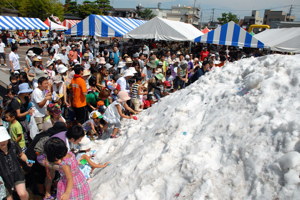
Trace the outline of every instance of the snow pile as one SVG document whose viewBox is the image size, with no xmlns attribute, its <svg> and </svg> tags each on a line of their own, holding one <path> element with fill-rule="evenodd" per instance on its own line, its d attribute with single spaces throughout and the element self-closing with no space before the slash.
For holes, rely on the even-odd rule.
<svg viewBox="0 0 300 200">
<path fill-rule="evenodd" d="M 245 59 L 238 62 L 231 63 L 204 76 L 194 84 L 165 98 L 159 103 L 139 115 L 137 121 L 129 120 L 123 120 L 121 135 L 118 139 L 112 139 L 98 141 L 100 150 L 96 154 L 97 162 L 112 162 L 107 168 L 95 170 L 95 175 L 90 185 L 92 191 L 93 199 L 99 200 L 106 199 L 126 199 L 130 200 L 141 199 L 161 200 L 180 199 L 210 200 L 225 199 L 299 199 L 300 149 L 299 131 L 300 127 L 300 56 L 291 56 L 271 55 L 266 57 Z"/>
</svg>

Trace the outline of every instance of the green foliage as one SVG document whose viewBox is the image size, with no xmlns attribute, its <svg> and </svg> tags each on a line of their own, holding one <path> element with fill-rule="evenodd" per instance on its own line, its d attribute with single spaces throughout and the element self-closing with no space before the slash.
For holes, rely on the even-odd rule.
<svg viewBox="0 0 300 200">
<path fill-rule="evenodd" d="M 144 20 L 149 20 L 157 16 L 152 12 L 153 11 L 147 8 L 145 9 L 144 9 L 138 12 L 138 15 L 142 17 L 140 18 L 146 19 Z"/>
<path fill-rule="evenodd" d="M 233 14 L 230 12 L 228 13 L 222 13 L 222 17 L 221 18 L 217 18 L 218 20 L 222 25 L 227 23 L 231 21 L 235 21 L 233 22 L 237 23 L 239 22 L 239 18 L 238 20 L 237 15 Z"/>
<path fill-rule="evenodd" d="M 62 4 L 57 0 L 20 0 L 21 2 L 19 9 L 18 9 L 22 16 L 25 17 L 40 18 L 41 20 L 45 20 L 52 14 L 60 18 L 60 20 L 63 20 L 64 9 Z"/>
<path fill-rule="evenodd" d="M 83 18 L 83 19 L 90 15 L 91 14 L 93 14 L 102 15 L 102 11 L 98 8 L 98 5 L 94 2 L 90 3 L 88 3 L 80 5 L 78 5 L 77 11 L 76 15 L 79 17 Z"/>
<path fill-rule="evenodd" d="M 108 10 L 109 12 L 112 8 L 112 6 L 110 6 L 110 0 L 97 0 L 94 2 L 98 5 L 98 9 L 101 9 L 103 14 L 106 14 L 104 15 L 108 14 Z"/>
<path fill-rule="evenodd" d="M 5 8 L 12 9 L 16 8 L 14 9 L 18 10 L 21 4 L 21 1 L 19 0 L 0 0 L 0 8 Z"/>
</svg>

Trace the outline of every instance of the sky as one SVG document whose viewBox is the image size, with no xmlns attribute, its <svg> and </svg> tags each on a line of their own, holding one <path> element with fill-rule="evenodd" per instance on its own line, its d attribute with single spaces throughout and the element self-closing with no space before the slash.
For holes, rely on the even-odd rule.
<svg viewBox="0 0 300 200">
<path fill-rule="evenodd" d="M 296 17 L 296 21 L 300 21 L 300 0 L 246 0 L 227 0 L 223 1 L 219 0 L 210 0 L 206 1 L 200 0 L 196 0 L 195 5 L 201 7 L 202 14 L 203 18 L 203 22 L 209 21 L 212 16 L 212 9 L 215 8 L 214 17 L 215 21 L 219 17 L 221 17 L 221 13 L 226 12 L 231 12 L 236 15 L 242 19 L 246 16 L 250 16 L 252 10 L 260 10 L 260 16 L 263 17 L 264 9 L 272 9 L 288 13 L 291 5 L 293 5 L 292 14 Z M 194 0 L 140 0 L 110 0 L 112 6 L 116 8 L 135 8 L 138 4 L 142 4 L 143 7 L 156 7 L 160 1 L 162 8 L 171 8 L 171 5 L 178 5 L 178 4 L 190 6 L 194 6 Z M 77 0 L 79 4 L 85 0 Z M 64 3 L 64 0 L 59 0 L 63 3 Z"/>
</svg>

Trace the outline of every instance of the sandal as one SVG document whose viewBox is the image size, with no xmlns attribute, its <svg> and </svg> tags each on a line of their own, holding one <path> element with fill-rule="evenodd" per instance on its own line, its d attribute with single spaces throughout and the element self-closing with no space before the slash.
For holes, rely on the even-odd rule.
<svg viewBox="0 0 300 200">
<path fill-rule="evenodd" d="M 117 136 L 115 135 L 111 135 L 110 138 L 117 138 Z"/>
</svg>

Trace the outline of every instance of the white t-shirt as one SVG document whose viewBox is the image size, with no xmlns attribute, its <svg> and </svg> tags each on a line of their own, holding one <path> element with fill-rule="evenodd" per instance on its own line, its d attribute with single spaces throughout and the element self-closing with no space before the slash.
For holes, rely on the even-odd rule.
<svg viewBox="0 0 300 200">
<path fill-rule="evenodd" d="M 13 63 L 13 69 L 16 70 L 20 70 L 20 67 L 19 58 L 18 54 L 17 54 L 13 52 L 12 51 L 9 55 L 9 61 L 12 61 Z"/>
<path fill-rule="evenodd" d="M 0 44 L 0 53 L 4 53 L 4 48 L 6 47 L 4 43 L 2 41 Z"/>
<path fill-rule="evenodd" d="M 48 100 L 42 108 L 41 109 L 38 105 L 38 103 L 42 102 L 45 98 L 45 91 L 40 90 L 39 88 L 35 88 L 31 95 L 32 102 L 35 108 L 33 109 L 35 109 L 34 114 L 35 117 L 45 117 L 46 113 L 47 106 L 49 103 L 49 101 Z"/>
<path fill-rule="evenodd" d="M 53 49 L 56 51 L 53 53 L 58 54 L 59 45 L 58 44 L 54 44 L 56 45 L 53 45 Z"/>
<path fill-rule="evenodd" d="M 66 52 L 64 56 L 61 52 L 59 55 L 61 58 L 62 64 L 63 62 L 66 66 L 68 63 L 68 59 L 69 61 L 68 55 Z"/>
</svg>

